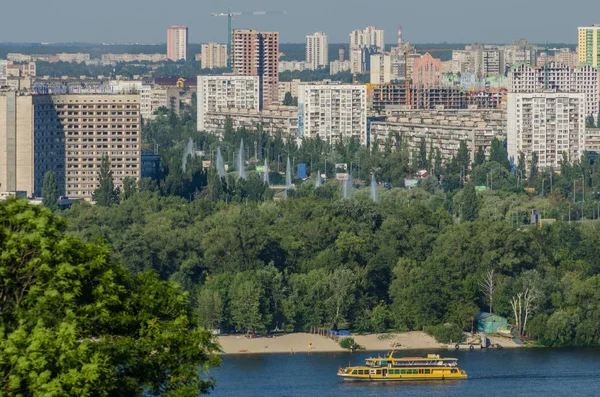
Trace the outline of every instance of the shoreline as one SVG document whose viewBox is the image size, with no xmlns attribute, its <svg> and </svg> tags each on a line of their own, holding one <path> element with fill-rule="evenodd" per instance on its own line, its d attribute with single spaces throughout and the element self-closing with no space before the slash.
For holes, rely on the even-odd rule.
<svg viewBox="0 0 600 397">
<path fill-rule="evenodd" d="M 223 355 L 264 354 L 282 354 L 339 353 L 350 352 L 349 350 L 341 348 L 338 343 L 324 336 L 307 333 L 292 333 L 276 335 L 271 337 L 247 338 L 243 335 L 227 335 L 219 336 L 217 341 L 221 346 Z M 446 350 L 453 351 L 453 349 L 448 349 L 448 345 L 436 342 L 434 338 L 421 331 L 413 331 L 401 333 L 352 335 L 356 343 L 364 347 L 367 352 L 371 351 L 376 352 L 396 350 L 396 351 L 409 350 Z M 493 338 L 492 343 L 499 343 L 505 348 L 518 348 L 522 347 L 509 340 Z"/>
</svg>

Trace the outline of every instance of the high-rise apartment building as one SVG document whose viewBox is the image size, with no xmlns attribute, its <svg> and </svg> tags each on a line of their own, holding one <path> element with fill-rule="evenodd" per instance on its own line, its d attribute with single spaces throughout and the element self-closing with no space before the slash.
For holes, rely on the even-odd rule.
<svg viewBox="0 0 600 397">
<path fill-rule="evenodd" d="M 598 70 L 590 65 L 586 65 L 575 68 L 571 68 L 565 65 L 556 63 L 550 63 L 545 67 L 533 68 L 525 65 L 521 65 L 512 69 L 508 74 L 509 80 L 509 92 L 518 93 L 533 93 L 540 92 L 546 88 L 555 90 L 559 92 L 574 93 L 584 93 L 586 99 L 585 108 L 586 114 L 596 117 L 600 111 L 599 94 L 599 81 Z"/>
<path fill-rule="evenodd" d="M 385 49 L 384 34 L 384 30 L 377 29 L 377 27 L 373 26 L 369 26 L 363 30 L 356 30 L 350 33 L 350 48 L 376 47 L 382 53 Z"/>
<path fill-rule="evenodd" d="M 313 70 L 327 67 L 329 62 L 328 43 L 328 36 L 321 32 L 315 32 L 314 34 L 306 36 L 306 62 L 311 64 Z"/>
<path fill-rule="evenodd" d="M 412 78 L 413 80 L 413 88 L 435 88 L 440 87 L 442 83 L 441 60 L 433 58 L 428 52 L 420 58 L 414 61 Z"/>
<path fill-rule="evenodd" d="M 313 84 L 299 85 L 298 92 L 298 135 L 300 139 L 317 137 L 329 143 L 346 142 L 353 137 L 363 145 L 367 145 L 367 108 L 366 85 Z"/>
<path fill-rule="evenodd" d="M 173 61 L 186 60 L 187 58 L 188 32 L 188 28 L 184 26 L 178 25 L 168 27 L 167 32 L 167 58 Z"/>
<path fill-rule="evenodd" d="M 140 95 L 105 94 L 69 95 L 23 95 L 14 91 L 0 93 L 0 191 L 25 191 L 29 197 L 41 195 L 44 176 L 49 171 L 54 171 L 60 194 L 75 198 L 91 199 L 94 191 L 99 185 L 100 166 L 103 155 L 107 155 L 110 161 L 115 186 L 122 188 L 124 177 L 140 178 L 141 133 Z"/>
<path fill-rule="evenodd" d="M 515 40 L 511 45 L 504 46 L 504 62 L 507 67 L 511 67 L 516 65 L 523 64 L 531 66 L 536 66 L 537 62 L 537 47 L 531 44 L 525 39 Z"/>
<path fill-rule="evenodd" d="M 209 43 L 201 45 L 201 68 L 206 69 L 227 68 L 227 45 L 220 44 L 214 43 Z"/>
<path fill-rule="evenodd" d="M 260 87 L 260 108 L 278 104 L 279 52 L 279 32 L 262 32 L 253 29 L 251 30 L 234 30 L 232 40 L 232 69 L 235 74 L 246 76 L 255 76 L 259 77 Z"/>
<path fill-rule="evenodd" d="M 260 110 L 260 80 L 258 76 L 243 76 L 221 75 L 219 76 L 198 76 L 197 97 L 197 127 L 198 131 L 204 131 L 206 127 L 207 113 L 221 111 L 228 109 L 233 109 Z"/>
<path fill-rule="evenodd" d="M 509 157 L 518 164 L 521 152 L 525 157 L 528 170 L 535 152 L 537 155 L 539 169 L 559 169 L 564 154 L 570 162 L 578 162 L 585 148 L 585 93 L 566 93 L 547 90 L 542 92 L 530 93 L 509 93 L 507 111 L 508 115 L 507 134 L 507 146 Z"/>
<path fill-rule="evenodd" d="M 597 68 L 600 67 L 600 24 L 596 24 L 588 27 L 578 27 L 578 58 L 580 64 L 588 64 Z"/>
<path fill-rule="evenodd" d="M 389 84 L 392 80 L 392 67 L 391 56 L 387 54 L 375 54 L 371 55 L 370 64 L 370 83 L 378 85 Z"/>
</svg>

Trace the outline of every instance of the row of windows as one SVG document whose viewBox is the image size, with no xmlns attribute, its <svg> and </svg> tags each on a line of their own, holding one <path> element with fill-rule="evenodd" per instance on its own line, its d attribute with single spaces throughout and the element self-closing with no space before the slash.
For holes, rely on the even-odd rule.
<svg viewBox="0 0 600 397">
<path fill-rule="evenodd" d="M 390 369 L 386 372 L 391 375 L 401 375 L 422 374 L 432 374 L 431 369 Z M 368 375 L 373 373 L 369 372 L 374 370 L 353 370 L 352 375 Z M 377 369 L 374 374 L 381 375 L 382 373 L 382 369 Z"/>
</svg>

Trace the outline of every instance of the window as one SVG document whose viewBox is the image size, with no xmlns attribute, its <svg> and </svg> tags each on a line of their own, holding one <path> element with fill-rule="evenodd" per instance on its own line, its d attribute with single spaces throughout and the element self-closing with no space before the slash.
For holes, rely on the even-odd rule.
<svg viewBox="0 0 600 397">
<path fill-rule="evenodd" d="M 354 375 L 355 375 L 359 372 L 357 370 L 353 370 L 352 373 Z"/>
<path fill-rule="evenodd" d="M 429 369 L 425 369 L 424 372 L 424 374 L 431 374 L 431 370 Z"/>
</svg>

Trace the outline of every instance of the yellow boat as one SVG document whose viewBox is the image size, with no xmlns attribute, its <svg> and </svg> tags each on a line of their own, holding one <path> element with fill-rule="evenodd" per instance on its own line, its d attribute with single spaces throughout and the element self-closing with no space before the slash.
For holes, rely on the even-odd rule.
<svg viewBox="0 0 600 397">
<path fill-rule="evenodd" d="M 395 358 L 393 350 L 387 357 L 367 358 L 364 366 L 353 366 L 339 369 L 337 375 L 347 381 L 420 381 L 443 380 L 460 380 L 468 378 L 466 372 L 457 368 L 457 358 L 441 358 L 436 354 L 430 354 L 426 357 L 411 357 Z"/>
</svg>

